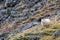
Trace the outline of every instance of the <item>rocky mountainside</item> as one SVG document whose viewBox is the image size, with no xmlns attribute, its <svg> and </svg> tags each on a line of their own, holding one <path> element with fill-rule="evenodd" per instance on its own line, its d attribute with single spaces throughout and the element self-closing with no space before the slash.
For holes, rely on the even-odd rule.
<svg viewBox="0 0 60 40">
<path fill-rule="evenodd" d="M 60 15 L 60 0 L 0 0 L 0 40 L 13 40 L 14 39 L 15 40 L 16 37 L 18 37 L 19 38 L 20 37 L 20 34 L 24 35 L 25 34 L 25 30 L 27 33 L 31 33 L 34 36 L 35 33 L 34 33 L 34 31 L 37 31 L 37 29 L 39 34 L 38 35 L 39 36 L 38 39 L 36 39 L 36 40 L 39 40 L 40 39 L 40 40 L 45 40 L 45 39 L 40 39 L 40 36 L 39 35 L 44 35 L 43 37 L 45 37 L 45 34 L 42 34 L 45 33 L 45 30 L 47 31 L 48 29 L 51 29 L 48 31 L 46 35 L 46 38 L 48 34 L 48 37 L 50 37 L 50 34 L 49 33 L 51 33 L 50 31 L 54 32 L 52 35 L 55 35 L 56 32 L 55 31 L 59 30 L 60 27 L 59 26 L 60 26 L 59 22 L 60 23 L 60 16 L 59 16 Z M 31 38 L 27 39 L 26 40 L 35 40 L 34 38 L 31 39 Z M 19 40 L 25 40 L 24 38 L 23 39 L 19 39 Z M 59 24 L 59 25 L 56 26 L 56 27 L 55 26 L 56 24 Z M 47 38 L 46 40 L 50 40 Z M 57 34 L 57 35 L 60 35 L 60 34 Z M 16 35 L 19 35 L 19 36 L 16 36 Z M 42 28 L 43 30 L 41 30 Z M 18 40 L 17 38 L 16 40 Z M 51 40 L 53 40 L 52 38 Z M 52 26 L 54 26 L 52 27 Z M 47 28 L 45 29 L 45 28 Z M 28 31 L 28 30 L 30 30 Z M 41 31 L 43 31 L 41 32 Z M 42 33 L 40 34 L 40 33 Z M 50 27 L 51 27 L 51 28 Z M 34 30 L 33 30 L 34 29 Z M 41 30 L 41 31 L 40 31 Z M 30 32 L 29 31 L 30 31 Z M 32 32 L 33 32 L 33 33 Z M 51 36 L 52 37 L 52 36 Z M 56 40 L 57 40 L 57 39 Z"/>
</svg>

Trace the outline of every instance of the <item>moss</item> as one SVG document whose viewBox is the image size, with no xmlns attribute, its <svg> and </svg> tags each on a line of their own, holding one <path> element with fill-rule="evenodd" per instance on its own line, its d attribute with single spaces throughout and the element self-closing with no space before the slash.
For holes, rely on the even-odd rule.
<svg viewBox="0 0 60 40">
<path fill-rule="evenodd" d="M 47 28 L 43 28 L 38 31 L 39 30 L 34 30 L 34 32 L 30 33 L 26 33 L 23 37 L 18 37 L 21 39 L 22 38 L 24 40 L 24 39 L 28 40 L 31 39 L 32 35 L 35 36 L 33 35 L 43 34 L 43 35 L 40 40 L 56 40 L 54 39 L 59 40 L 60 40 L 60 38 L 58 37 L 56 37 L 52 34 L 58 29 L 60 29 L 60 24 L 55 24 L 57 25 L 53 25 L 52 27 Z M 36 37 L 32 38 L 35 39 L 35 38 Z M 27 39 L 27 38 L 28 38 L 29 39 Z"/>
<path fill-rule="evenodd" d="M 47 35 L 51 35 L 55 32 L 54 31 L 46 30 L 47 31 L 43 31 L 42 34 Z"/>
<path fill-rule="evenodd" d="M 40 39 L 41 40 L 54 40 L 53 37 L 54 36 L 45 36 Z"/>
<path fill-rule="evenodd" d="M 56 24 L 58 25 L 55 25 L 51 28 L 54 29 L 60 29 L 60 25 Z"/>
<path fill-rule="evenodd" d="M 19 38 L 15 38 L 14 40 L 19 40 Z"/>
<path fill-rule="evenodd" d="M 33 40 L 31 39 L 36 40 L 38 39 L 39 40 L 39 37 L 35 37 L 34 35 L 39 35 L 37 34 L 31 33 L 27 33 L 23 36 L 20 36 L 20 37 L 13 39 L 16 40 Z M 32 35 L 33 35 L 33 36 L 32 37 Z"/>
<path fill-rule="evenodd" d="M 41 34 L 39 32 L 37 33 L 28 33 L 23 36 L 29 36 Z"/>
<path fill-rule="evenodd" d="M 60 35 L 57 39 L 56 37 L 56 40 L 60 40 Z"/>
</svg>

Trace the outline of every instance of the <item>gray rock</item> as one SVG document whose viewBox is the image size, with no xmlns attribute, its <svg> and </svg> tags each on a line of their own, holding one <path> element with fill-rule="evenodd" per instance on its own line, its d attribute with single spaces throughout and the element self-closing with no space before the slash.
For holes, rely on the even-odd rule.
<svg viewBox="0 0 60 40">
<path fill-rule="evenodd" d="M 35 9 L 40 8 L 43 6 L 39 3 L 38 3 L 36 4 L 35 4 L 34 8 L 37 8 Z"/>
<path fill-rule="evenodd" d="M 60 36 L 60 30 L 56 30 L 53 34 L 55 36 Z"/>
<path fill-rule="evenodd" d="M 30 3 L 26 5 L 26 8 L 28 8 L 32 7 L 35 3 Z"/>
<path fill-rule="evenodd" d="M 11 16 L 12 18 L 16 18 L 20 16 L 19 15 L 16 11 L 11 11 Z"/>
</svg>

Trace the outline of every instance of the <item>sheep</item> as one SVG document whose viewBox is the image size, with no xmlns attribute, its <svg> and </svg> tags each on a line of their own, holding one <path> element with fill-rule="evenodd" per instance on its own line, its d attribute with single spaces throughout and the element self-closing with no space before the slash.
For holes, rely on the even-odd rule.
<svg viewBox="0 0 60 40">
<path fill-rule="evenodd" d="M 41 25 L 47 28 L 48 26 L 49 28 L 49 26 L 51 22 L 52 21 L 48 18 L 43 18 L 45 19 L 41 19 Z"/>
</svg>

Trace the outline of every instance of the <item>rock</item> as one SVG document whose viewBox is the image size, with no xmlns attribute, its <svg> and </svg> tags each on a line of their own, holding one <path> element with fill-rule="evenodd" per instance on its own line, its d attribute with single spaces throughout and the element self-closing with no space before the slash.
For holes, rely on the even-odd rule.
<svg viewBox="0 0 60 40">
<path fill-rule="evenodd" d="M 58 3 L 60 0 L 56 0 Z"/>
<path fill-rule="evenodd" d="M 16 8 L 23 5 L 23 3 L 21 1 L 18 5 L 17 3 L 14 8 Z"/>
<path fill-rule="evenodd" d="M 31 24 L 36 25 L 40 24 L 40 22 L 34 22 Z"/>
<path fill-rule="evenodd" d="M 0 0 L 0 2 L 3 2 L 5 0 Z"/>
<path fill-rule="evenodd" d="M 34 8 L 36 8 L 37 9 L 42 7 L 43 6 L 39 3 L 35 4 Z"/>
<path fill-rule="evenodd" d="M 30 3 L 26 5 L 26 8 L 31 8 L 34 4 L 35 3 Z"/>
<path fill-rule="evenodd" d="M 8 14 L 6 14 L 6 11 L 1 11 L 0 14 L 0 23 L 1 23 L 7 19 L 8 18 Z"/>
<path fill-rule="evenodd" d="M 2 8 L 2 6 L 0 6 L 0 11 Z"/>
<path fill-rule="evenodd" d="M 2 6 L 0 6 L 0 10 L 6 9 L 6 7 Z"/>
<path fill-rule="evenodd" d="M 57 10 L 57 15 L 60 15 L 60 9 L 58 12 Z"/>
<path fill-rule="evenodd" d="M 34 8 L 33 8 L 28 11 L 32 13 L 36 10 Z"/>
<path fill-rule="evenodd" d="M 21 13 L 23 17 L 27 17 L 29 15 L 25 12 L 23 12 Z"/>
<path fill-rule="evenodd" d="M 0 37 L 0 40 L 4 40 L 3 36 L 1 39 Z"/>
<path fill-rule="evenodd" d="M 53 34 L 55 36 L 60 36 L 60 30 L 56 30 Z"/>
<path fill-rule="evenodd" d="M 20 2 L 18 1 L 20 0 L 6 0 L 5 5 L 7 7 L 13 7 Z"/>
</svg>

